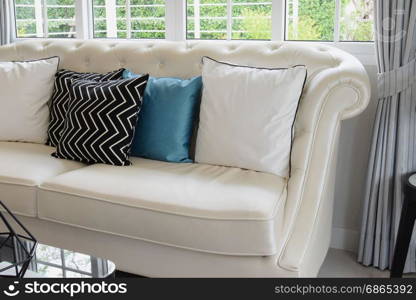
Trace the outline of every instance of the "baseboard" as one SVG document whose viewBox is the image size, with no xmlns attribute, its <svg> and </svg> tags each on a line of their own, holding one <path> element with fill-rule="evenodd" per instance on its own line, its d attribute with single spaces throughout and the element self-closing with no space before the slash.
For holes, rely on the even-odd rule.
<svg viewBox="0 0 416 300">
<path fill-rule="evenodd" d="M 359 236 L 359 232 L 355 230 L 345 229 L 346 228 L 333 227 L 332 232 L 331 244 L 331 248 L 340 249 L 350 251 L 356 253 L 358 250 Z"/>
</svg>

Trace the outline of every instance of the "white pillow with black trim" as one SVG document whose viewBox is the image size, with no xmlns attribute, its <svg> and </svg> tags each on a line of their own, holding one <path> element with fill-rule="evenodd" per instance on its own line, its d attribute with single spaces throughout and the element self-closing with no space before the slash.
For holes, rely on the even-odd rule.
<svg viewBox="0 0 416 300">
<path fill-rule="evenodd" d="M 59 57 L 52 57 L 33 61 L 11 62 L 0 62 L 0 141 L 11 141 L 40 143 L 44 144 L 47 140 L 47 132 L 49 121 L 49 110 L 48 103 L 53 91 L 54 81 L 54 77 L 59 65 Z"/>
<path fill-rule="evenodd" d="M 73 80 L 70 95 L 69 105 L 61 138 L 58 144 L 56 152 L 51 155 L 58 158 L 78 161 L 89 164 L 101 163 L 119 166 L 130 166 L 129 156 L 135 128 L 140 110 L 144 93 L 149 76 L 146 75 L 138 78 L 113 81 L 100 82 L 83 80 Z"/>
<path fill-rule="evenodd" d="M 199 163 L 203 163 L 235 167 L 270 173 L 285 177 L 289 176 L 290 170 L 290 158 L 292 138 L 292 131 L 299 102 L 307 75 L 306 66 L 297 66 L 292 68 L 278 69 L 259 68 L 234 65 L 216 61 L 204 56 L 202 73 L 203 85 L 203 91 L 200 112 L 200 120 L 197 139 L 195 160 Z"/>
</svg>

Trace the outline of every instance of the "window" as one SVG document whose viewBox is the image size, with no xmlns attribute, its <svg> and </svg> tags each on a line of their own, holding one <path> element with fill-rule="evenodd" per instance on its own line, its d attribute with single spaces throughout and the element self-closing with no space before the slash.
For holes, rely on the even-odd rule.
<svg viewBox="0 0 416 300">
<path fill-rule="evenodd" d="M 92 268 L 92 261 L 98 259 L 91 256 L 57 248 L 41 244 L 38 244 L 36 251 L 35 258 L 32 262 L 36 264 L 33 267 L 36 271 L 44 276 L 67 277 L 77 277 L 88 278 L 93 277 L 94 271 Z"/>
<path fill-rule="evenodd" d="M 187 0 L 187 39 L 251 39 L 270 40 L 272 27 L 271 17 L 272 13 L 272 2 L 263 0 Z"/>
<path fill-rule="evenodd" d="M 374 33 L 373 30 L 373 0 L 287 0 L 287 7 L 286 40 L 335 41 L 372 41 Z"/>
<path fill-rule="evenodd" d="M 131 38 L 135 39 L 146 38 L 151 39 L 158 38 L 165 39 L 165 0 L 93 0 L 94 26 L 94 37 L 99 38 Z"/>
<path fill-rule="evenodd" d="M 69 38 L 74 38 L 76 33 L 75 22 L 75 0 L 15 0 L 16 14 L 17 37 L 21 38 L 38 37 Z"/>
<path fill-rule="evenodd" d="M 374 11 L 374 0 L 352 0 L 348 1 L 341 1 L 340 26 L 340 32 L 339 40 L 344 41 L 370 41 L 374 40 L 374 26 L 373 28 L 374 21 L 373 17 Z"/>
<path fill-rule="evenodd" d="M 17 32 L 19 38 L 41 37 L 56 38 L 107 38 L 183 40 L 187 39 L 226 40 L 256 40 L 329 41 L 341 42 L 348 41 L 372 41 L 374 33 L 373 28 L 373 0 L 168 0 L 15 0 Z"/>
</svg>

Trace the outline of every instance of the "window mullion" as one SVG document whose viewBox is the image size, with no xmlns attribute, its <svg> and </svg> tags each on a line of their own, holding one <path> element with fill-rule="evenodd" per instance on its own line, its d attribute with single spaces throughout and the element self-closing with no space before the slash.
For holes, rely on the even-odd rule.
<svg viewBox="0 0 416 300">
<path fill-rule="evenodd" d="M 131 22 L 131 5 L 130 0 L 126 0 L 126 28 L 127 32 L 126 33 L 126 37 L 129 39 L 131 39 L 131 29 L 132 31 Z"/>
<path fill-rule="evenodd" d="M 91 36 L 92 30 L 92 21 L 91 23 L 92 17 L 92 9 L 91 11 L 92 4 L 91 0 L 76 0 L 75 5 L 75 9 L 76 31 L 76 37 L 79 39 L 89 39 L 92 35 Z"/>
<path fill-rule="evenodd" d="M 340 1 L 342 0 L 335 0 L 335 7 L 334 26 L 334 42 L 339 42 L 340 38 L 340 33 L 339 29 L 340 25 L 340 15 L 341 5 Z"/>
<path fill-rule="evenodd" d="M 175 17 L 176 23 L 175 21 L 176 40 L 181 41 L 185 41 L 186 39 L 186 29 L 187 19 L 186 21 L 187 15 L 186 4 L 186 0 L 176 0 L 176 4 L 175 9 L 176 12 Z M 168 0 L 165 2 L 169 2 Z"/>
<path fill-rule="evenodd" d="M 44 37 L 47 38 L 48 38 L 49 35 L 48 20 L 47 5 L 46 0 L 42 0 L 42 11 L 43 23 L 43 27 Z"/>
<path fill-rule="evenodd" d="M 232 32 L 233 20 L 232 16 L 233 8 L 233 1 L 231 0 L 227 0 L 227 40 L 231 40 L 232 38 Z"/>
<path fill-rule="evenodd" d="M 272 40 L 275 41 L 281 41 L 285 40 L 285 31 L 286 9 L 286 1 L 284 0 L 272 0 Z"/>
<path fill-rule="evenodd" d="M 167 40 L 176 41 L 182 41 L 186 39 L 186 0 L 165 0 L 165 16 L 166 38 Z"/>
<path fill-rule="evenodd" d="M 43 21 L 44 23 L 43 15 L 43 11 L 42 0 L 35 0 L 34 3 L 35 12 L 36 26 L 36 36 L 39 37 L 44 37 L 44 26 Z"/>
<path fill-rule="evenodd" d="M 105 0 L 106 12 L 106 16 L 107 36 L 109 38 L 117 38 L 117 30 L 116 9 L 116 0 Z"/>
<path fill-rule="evenodd" d="M 63 278 L 66 278 L 67 272 L 65 262 L 65 257 L 64 250 L 62 249 L 60 249 L 61 264 L 61 268 L 63 273 Z"/>
<path fill-rule="evenodd" d="M 201 35 L 200 29 L 201 25 L 200 12 L 200 0 L 194 0 L 194 38 L 196 39 L 200 39 Z"/>
</svg>

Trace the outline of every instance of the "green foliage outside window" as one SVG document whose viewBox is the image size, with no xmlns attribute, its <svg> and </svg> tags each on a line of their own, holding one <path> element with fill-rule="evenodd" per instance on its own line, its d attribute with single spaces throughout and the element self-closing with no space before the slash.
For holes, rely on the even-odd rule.
<svg viewBox="0 0 416 300">
<path fill-rule="evenodd" d="M 49 37 L 75 37 L 75 0 L 46 0 L 45 3 L 47 7 L 46 11 L 48 20 L 48 26 L 47 26 Z M 36 25 L 35 0 L 16 0 L 16 11 L 17 33 L 18 37 L 37 37 Z M 55 5 L 64 5 L 69 7 L 52 7 Z M 20 5 L 31 5 L 29 6 L 18 6 Z"/>
<path fill-rule="evenodd" d="M 271 1 L 263 0 L 233 0 L 232 15 L 232 26 L 231 31 L 232 39 L 271 39 Z M 187 38 L 190 39 L 198 38 L 203 39 L 227 39 L 227 0 L 200 0 L 199 3 L 200 26 L 199 35 L 197 34 L 195 24 L 196 9 L 194 0 L 187 0 Z"/>
<path fill-rule="evenodd" d="M 334 40 L 335 4 L 335 0 L 288 0 L 288 27 L 287 36 L 288 40 L 325 40 L 330 41 Z M 369 41 L 373 40 L 373 23 L 372 19 L 373 13 L 373 0 L 341 0 L 340 6 L 340 13 L 341 17 L 340 22 L 340 40 L 351 41 Z M 297 26 L 295 20 L 295 12 L 294 8 L 296 1 L 298 5 Z"/>
<path fill-rule="evenodd" d="M 150 38 L 148 39 L 156 38 L 165 39 L 165 0 L 130 0 L 130 4 L 131 32 L 130 38 Z M 94 24 L 94 37 L 99 38 L 104 38 L 108 37 L 105 4 L 105 0 L 93 0 Z M 117 0 L 116 3 L 117 28 L 116 29 L 118 38 L 128 38 L 127 27 L 128 27 L 127 20 L 126 0 Z"/>
</svg>

